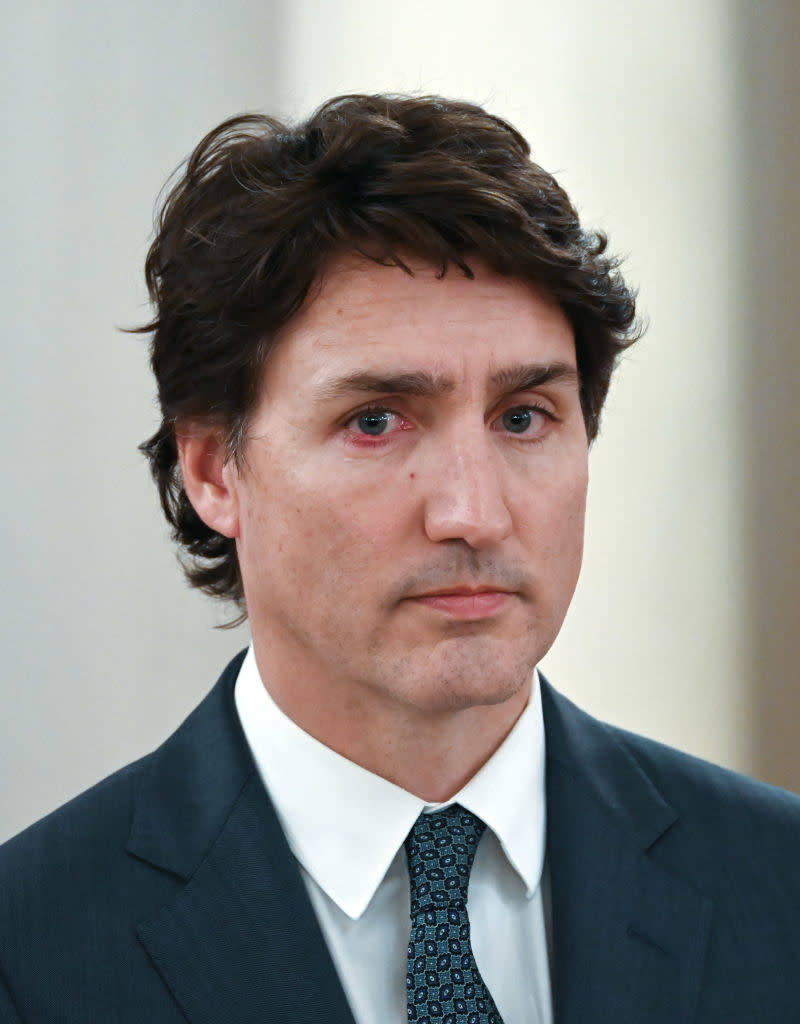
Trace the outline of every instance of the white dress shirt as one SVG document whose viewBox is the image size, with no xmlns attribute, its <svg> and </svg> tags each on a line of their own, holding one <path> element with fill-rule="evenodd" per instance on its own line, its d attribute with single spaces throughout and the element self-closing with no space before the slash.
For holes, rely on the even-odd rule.
<svg viewBox="0 0 800 1024">
<path fill-rule="evenodd" d="M 538 675 L 534 680 L 531 699 L 507 738 L 481 770 L 446 804 L 430 804 L 350 761 L 307 734 L 280 710 L 262 683 L 251 646 L 242 665 L 235 687 L 236 708 L 254 759 L 294 854 L 357 1024 L 386 1024 L 406 1021 L 407 946 L 410 934 L 408 869 L 403 843 L 419 814 L 459 803 L 488 824 L 472 868 L 468 901 L 473 951 L 480 971 L 505 1024 L 552 1024 L 549 960 L 541 881 L 545 854 L 545 748 Z"/>
</svg>

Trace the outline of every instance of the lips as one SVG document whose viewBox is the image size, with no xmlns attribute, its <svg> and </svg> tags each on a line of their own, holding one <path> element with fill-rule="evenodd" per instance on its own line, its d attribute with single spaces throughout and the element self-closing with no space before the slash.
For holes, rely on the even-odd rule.
<svg viewBox="0 0 800 1024">
<path fill-rule="evenodd" d="M 492 617 L 500 613 L 514 597 L 510 591 L 488 587 L 478 587 L 461 586 L 441 589 L 412 597 L 414 602 L 432 610 L 458 619 L 473 621 Z"/>
<path fill-rule="evenodd" d="M 444 586 L 440 588 L 427 591 L 417 596 L 422 597 L 432 597 L 445 595 L 464 596 L 472 596 L 487 593 L 510 593 L 505 587 L 489 584 L 477 585 L 460 585 Z"/>
</svg>

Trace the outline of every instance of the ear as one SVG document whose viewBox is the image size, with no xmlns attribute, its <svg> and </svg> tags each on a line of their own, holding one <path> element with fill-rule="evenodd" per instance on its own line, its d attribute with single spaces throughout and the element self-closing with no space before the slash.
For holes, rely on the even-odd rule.
<svg viewBox="0 0 800 1024">
<path fill-rule="evenodd" d="M 235 538 L 239 536 L 239 507 L 237 485 L 238 476 L 236 466 L 219 428 L 200 424 L 180 425 L 175 432 L 184 490 L 197 514 L 207 526 L 226 537 Z"/>
</svg>

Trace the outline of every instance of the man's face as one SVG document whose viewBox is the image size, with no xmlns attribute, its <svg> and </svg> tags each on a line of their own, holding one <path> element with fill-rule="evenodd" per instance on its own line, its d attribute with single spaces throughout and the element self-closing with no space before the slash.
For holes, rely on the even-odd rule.
<svg viewBox="0 0 800 1024">
<path fill-rule="evenodd" d="M 242 465 L 226 467 L 238 508 L 237 546 L 258 663 L 267 686 L 286 708 L 294 692 L 361 712 L 376 708 L 432 713 L 505 702 L 529 688 L 532 671 L 558 633 L 576 584 L 581 560 L 587 478 L 587 439 L 580 405 L 573 333 L 561 309 L 544 295 L 475 263 L 474 281 L 453 270 L 440 280 L 431 266 L 414 262 L 415 275 L 352 257 L 334 263 L 302 311 L 284 328 L 266 365 L 261 395 L 251 420 Z"/>
</svg>

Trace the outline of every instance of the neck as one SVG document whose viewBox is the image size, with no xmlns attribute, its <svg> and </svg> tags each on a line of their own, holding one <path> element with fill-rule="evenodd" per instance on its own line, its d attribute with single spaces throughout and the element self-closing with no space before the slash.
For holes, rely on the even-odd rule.
<svg viewBox="0 0 800 1024">
<path fill-rule="evenodd" d="M 351 743 L 350 752 L 338 751 L 367 769 L 385 778 L 429 803 L 440 803 L 451 799 L 483 766 L 507 737 L 527 703 L 527 693 L 523 699 L 505 702 L 499 706 L 478 706 L 444 714 L 434 719 L 408 716 L 402 727 L 395 721 L 395 732 L 386 734 L 382 744 Z"/>
<path fill-rule="evenodd" d="M 501 702 L 432 708 L 385 697 L 367 689 L 355 692 L 328 680 L 323 687 L 309 674 L 299 673 L 287 677 L 276 671 L 271 658 L 261 658 L 256 644 L 256 659 L 263 684 L 282 711 L 307 733 L 342 756 L 431 804 L 450 800 L 472 778 L 500 746 L 527 705 L 531 689 L 531 676 Z"/>
</svg>

